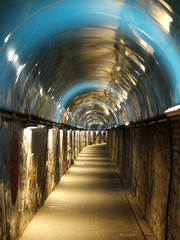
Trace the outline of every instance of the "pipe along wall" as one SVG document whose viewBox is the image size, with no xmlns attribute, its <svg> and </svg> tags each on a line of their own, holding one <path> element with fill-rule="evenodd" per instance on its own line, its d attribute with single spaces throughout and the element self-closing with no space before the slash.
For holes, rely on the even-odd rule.
<svg viewBox="0 0 180 240">
<path fill-rule="evenodd" d="M 39 125 L 38 128 L 32 128 L 24 127 L 24 123 L 16 120 L 9 120 L 0 118 L 0 194 L 0 239 L 5 240 L 11 239 L 15 240 L 21 235 L 25 228 L 39 208 L 41 207 L 48 196 L 53 190 L 60 180 L 62 175 L 66 172 L 81 151 L 84 146 L 97 143 L 106 142 L 106 131 L 95 131 L 91 130 L 87 131 L 81 130 L 74 130 L 67 128 L 60 129 L 56 127 L 51 128 L 46 125 Z"/>
<path fill-rule="evenodd" d="M 180 240 L 180 213 L 179 209 L 180 203 L 180 124 L 180 116 L 179 118 L 157 123 L 148 122 L 144 124 L 134 127 L 127 127 L 116 129 L 112 129 L 108 131 L 108 150 L 112 161 L 124 187 L 124 189 L 129 190 L 133 195 L 155 235 L 158 240 L 162 240 L 166 239 L 171 240 Z"/>
</svg>

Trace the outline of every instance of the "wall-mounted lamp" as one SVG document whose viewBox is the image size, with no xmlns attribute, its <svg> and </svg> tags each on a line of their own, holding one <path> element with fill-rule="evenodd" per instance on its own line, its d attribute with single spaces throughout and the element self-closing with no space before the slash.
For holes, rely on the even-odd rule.
<svg viewBox="0 0 180 240">
<path fill-rule="evenodd" d="M 34 123 L 27 123 L 25 126 L 25 128 L 30 129 L 37 129 L 38 127 L 38 125 Z"/>
<path fill-rule="evenodd" d="M 176 106 L 169 108 L 164 112 L 167 116 L 172 116 L 179 115 L 180 113 L 180 105 L 176 105 Z"/>
<path fill-rule="evenodd" d="M 46 125 L 38 124 L 37 127 L 40 128 L 44 128 L 45 126 Z"/>
<path fill-rule="evenodd" d="M 130 125 L 130 122 L 126 122 L 125 125 L 126 126 Z"/>
</svg>

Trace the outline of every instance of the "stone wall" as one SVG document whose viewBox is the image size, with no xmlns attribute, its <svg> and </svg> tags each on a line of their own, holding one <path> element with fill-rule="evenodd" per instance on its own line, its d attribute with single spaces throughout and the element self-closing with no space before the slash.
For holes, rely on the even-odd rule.
<svg viewBox="0 0 180 240">
<path fill-rule="evenodd" d="M 23 224 L 21 220 L 22 220 L 23 216 L 21 216 L 22 211 L 26 210 L 26 206 L 23 206 L 22 199 L 18 193 L 18 189 L 20 185 L 22 190 L 24 185 L 21 184 L 22 178 L 22 172 L 21 165 L 18 165 L 19 161 L 22 162 L 23 156 L 23 152 L 20 151 L 20 144 L 22 141 L 22 135 L 21 124 L 16 122 L 10 122 L 0 119 L 0 239 L 5 240 L 10 238 L 12 233 L 13 237 L 15 233 L 19 232 L 19 228 L 21 228 Z M 18 226 L 14 223 L 17 221 L 19 223 Z"/>
<path fill-rule="evenodd" d="M 118 129 L 112 130 L 112 129 L 108 131 L 107 144 L 108 152 L 111 159 L 115 167 L 117 172 L 120 176 L 123 183 L 123 185 L 127 187 L 131 185 L 132 177 L 132 161 L 133 141 L 132 143 L 133 132 L 129 129 L 124 129 Z"/>
<path fill-rule="evenodd" d="M 108 150 L 110 154 L 112 162 L 114 163 L 117 171 L 125 188 L 131 189 L 134 196 L 145 217 L 158 240 L 176 240 L 180 239 L 180 157 L 180 121 L 169 121 L 155 124 L 146 124 L 136 127 L 126 127 L 118 129 L 113 129 L 108 132 Z"/>
<path fill-rule="evenodd" d="M 165 239 L 166 229 L 166 220 L 168 200 L 168 196 L 170 176 L 170 143 L 169 126 L 167 122 L 162 124 L 156 125 L 144 126 L 140 128 L 133 129 L 134 133 L 133 165 L 132 182 L 132 188 L 135 197 L 138 201 L 141 208 L 146 218 L 156 237 L 160 240 Z"/>
<path fill-rule="evenodd" d="M 27 128 L 24 122 L 11 121 L 0 118 L 0 240 L 14 240 L 18 239 L 33 216 L 40 207 L 41 207 L 48 196 L 54 189 L 60 180 L 60 178 L 68 169 L 84 146 L 85 131 L 73 130 L 54 128 L 50 129 L 47 125 L 38 125 L 38 128 L 34 129 Z"/>
<path fill-rule="evenodd" d="M 180 238 L 180 118 L 179 120 L 173 121 L 172 120 L 171 127 L 171 134 L 172 154 L 171 175 L 171 185 L 169 199 L 168 219 L 167 230 L 167 239 L 170 240 L 179 240 Z"/>
<path fill-rule="evenodd" d="M 1 119 L 0 130 L 0 239 L 4 240 L 17 239 L 22 233 L 24 229 L 35 213 L 44 203 L 47 197 L 57 184 L 60 179 L 61 160 L 60 149 L 59 134 L 59 129 L 48 130 L 46 126 L 34 129 L 25 128 L 24 123 L 13 121 L 6 121 Z"/>
<path fill-rule="evenodd" d="M 130 129 L 126 128 L 128 129 L 124 129 L 124 131 L 120 131 L 121 139 L 120 143 L 122 143 L 121 150 L 123 152 L 119 153 L 121 154 L 121 159 L 119 159 L 119 171 L 122 181 L 124 185 L 124 186 L 128 187 L 131 183 L 132 175 L 132 156 L 134 144 L 132 140 L 133 138 L 133 133 Z"/>
</svg>

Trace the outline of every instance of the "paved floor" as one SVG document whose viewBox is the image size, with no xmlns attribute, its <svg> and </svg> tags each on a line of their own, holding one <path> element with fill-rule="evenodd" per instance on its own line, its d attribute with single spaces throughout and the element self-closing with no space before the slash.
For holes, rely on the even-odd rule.
<svg viewBox="0 0 180 240">
<path fill-rule="evenodd" d="M 28 226 L 20 240 L 94 240 L 143 240 L 144 238 L 141 232 L 123 191 L 119 180 L 114 171 L 108 159 L 105 145 L 92 145 L 83 149 L 75 163 L 64 175 L 54 191 L 50 195 L 43 206 L 34 217 Z"/>
</svg>

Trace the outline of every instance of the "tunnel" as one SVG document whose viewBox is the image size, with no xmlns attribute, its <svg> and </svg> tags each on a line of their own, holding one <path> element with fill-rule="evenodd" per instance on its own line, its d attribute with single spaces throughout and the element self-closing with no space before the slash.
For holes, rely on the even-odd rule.
<svg viewBox="0 0 180 240">
<path fill-rule="evenodd" d="M 116 235 L 108 235 L 104 228 L 102 238 L 94 235 L 88 238 L 88 233 L 82 238 L 67 238 L 63 236 L 55 239 L 109 239 L 180 240 L 180 234 L 180 4 L 178 0 L 76 0 L 8 0 L 0 2 L 0 141 L 0 240 L 15 240 L 20 238 L 35 214 L 40 211 L 50 195 L 63 186 L 63 178 L 73 179 L 77 166 L 82 167 L 76 182 L 82 188 L 86 186 L 82 177 L 83 163 L 87 165 L 91 175 L 92 167 L 91 158 L 95 158 L 94 166 L 95 176 L 103 163 L 110 172 L 100 174 L 99 181 L 112 181 L 111 188 L 120 183 L 122 191 L 142 233 L 142 238 L 128 232 L 118 232 L 119 225 L 113 224 Z M 108 190 L 113 196 L 109 202 L 119 197 L 116 190 Z M 112 218 L 116 215 L 116 209 L 108 212 Z M 106 159 L 108 163 L 100 162 L 96 159 Z M 93 194 L 93 188 L 87 194 Z"/>
</svg>

